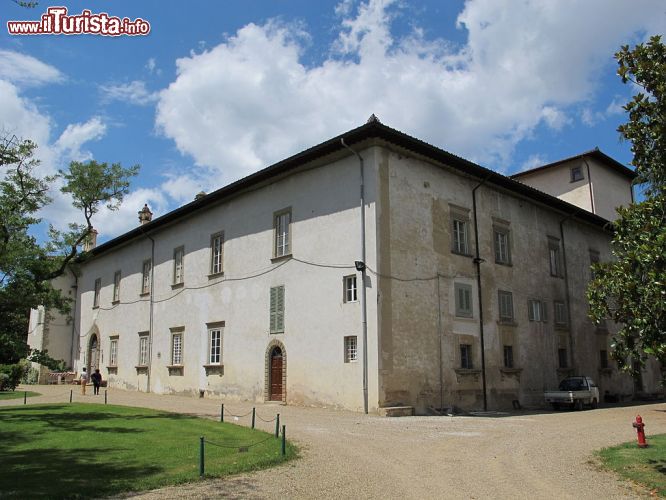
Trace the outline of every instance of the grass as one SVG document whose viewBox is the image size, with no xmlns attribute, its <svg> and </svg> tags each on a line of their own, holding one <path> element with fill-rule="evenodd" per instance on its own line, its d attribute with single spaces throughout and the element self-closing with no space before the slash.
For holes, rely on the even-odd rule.
<svg viewBox="0 0 666 500">
<path fill-rule="evenodd" d="M 614 447 L 603 449 L 597 452 L 603 466 L 617 473 L 621 476 L 644 486 L 659 496 L 666 497 L 666 434 L 647 436 L 649 447 L 644 449 L 638 448 L 636 442 L 627 443 Z"/>
<path fill-rule="evenodd" d="M 23 399 L 25 391 L 0 391 L 0 400 L 19 399 Z M 32 397 L 41 395 L 39 393 L 31 391 L 27 391 L 27 397 Z"/>
<path fill-rule="evenodd" d="M 7 498 L 83 498 L 113 495 L 129 491 L 141 491 L 199 479 L 199 454 L 200 436 L 223 447 L 205 444 L 205 476 L 215 477 L 272 466 L 296 455 L 296 449 L 287 442 L 287 457 L 281 456 L 281 440 L 261 431 L 189 416 L 131 407 L 76 403 L 70 404 L 36 405 L 0 408 L 0 441 L 3 449 L 0 457 L 0 497 Z M 239 447 L 255 444 L 245 452 L 239 452 Z"/>
</svg>

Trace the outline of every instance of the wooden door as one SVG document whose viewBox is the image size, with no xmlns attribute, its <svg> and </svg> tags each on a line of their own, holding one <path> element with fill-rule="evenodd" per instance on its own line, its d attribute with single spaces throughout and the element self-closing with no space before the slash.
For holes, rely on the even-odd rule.
<svg viewBox="0 0 666 500">
<path fill-rule="evenodd" d="M 88 371 L 89 375 L 99 368 L 99 353 L 98 340 L 97 335 L 93 335 L 90 342 L 88 360 Z"/>
<path fill-rule="evenodd" d="M 283 389 L 282 385 L 283 377 L 283 358 L 281 350 L 279 347 L 275 347 L 271 352 L 270 363 L 270 395 L 269 399 L 272 401 L 282 401 Z"/>
</svg>

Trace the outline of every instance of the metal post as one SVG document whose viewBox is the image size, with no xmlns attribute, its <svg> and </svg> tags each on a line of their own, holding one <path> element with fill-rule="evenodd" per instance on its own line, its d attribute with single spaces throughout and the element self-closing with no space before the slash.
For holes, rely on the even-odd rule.
<svg viewBox="0 0 666 500">
<path fill-rule="evenodd" d="M 253 407 L 252 411 L 252 415 L 251 428 L 254 429 L 255 427 L 255 422 L 256 408 Z"/>
<path fill-rule="evenodd" d="M 104 401 L 105 399 L 105 406 L 107 403 L 107 390 L 105 390 L 104 397 L 105 395 Z"/>
<path fill-rule="evenodd" d="M 73 390 L 70 390 L 70 395 L 69 402 L 72 403 L 73 394 Z"/>
<path fill-rule="evenodd" d="M 27 404 L 27 391 L 25 391 L 24 394 L 24 405 Z"/>
<path fill-rule="evenodd" d="M 204 474 L 204 436 L 200 437 L 200 447 L 199 468 L 199 473 L 201 478 L 203 478 Z"/>
<path fill-rule="evenodd" d="M 277 413 L 276 418 L 275 432 L 275 436 L 276 438 L 279 437 L 279 431 L 280 419 L 280 415 L 281 414 Z"/>
<path fill-rule="evenodd" d="M 282 435 L 281 452 L 283 456 L 286 455 L 286 427 L 284 424 L 282 427 Z"/>
<path fill-rule="evenodd" d="M 220 418 L 220 422 L 224 422 L 224 404 L 221 404 Z"/>
</svg>

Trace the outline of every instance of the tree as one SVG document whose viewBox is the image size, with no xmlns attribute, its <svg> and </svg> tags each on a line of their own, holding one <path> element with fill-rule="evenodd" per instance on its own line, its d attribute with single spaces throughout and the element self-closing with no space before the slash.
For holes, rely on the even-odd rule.
<svg viewBox="0 0 666 500">
<path fill-rule="evenodd" d="M 28 349 L 27 341 L 29 310 L 40 305 L 69 313 L 69 303 L 51 284 L 51 280 L 63 274 L 77 259 L 86 257 L 79 248 L 93 230 L 92 219 L 103 203 L 111 210 L 117 209 L 129 189 L 129 179 L 138 173 L 138 166 L 125 169 L 118 164 L 109 165 L 92 161 L 84 163 L 72 162 L 66 171 L 60 170 L 57 175 L 39 178 L 34 171 L 40 164 L 33 156 L 37 146 L 33 142 L 5 134 L 0 140 L 0 167 L 2 171 L 0 183 L 0 364 L 15 364 L 22 358 L 29 357 L 46 365 L 56 363 L 45 353 Z M 42 222 L 37 213 L 50 204 L 49 188 L 60 177 L 63 181 L 61 192 L 71 195 L 73 206 L 82 211 L 85 224 L 69 224 L 69 229 L 63 232 L 49 227 L 47 241 L 40 243 L 31 231 Z"/>
<path fill-rule="evenodd" d="M 617 128 L 622 137 L 632 143 L 633 165 L 636 169 L 637 181 L 645 185 L 645 200 L 619 209 L 612 244 L 613 261 L 596 265 L 594 278 L 588 288 L 591 318 L 597 322 L 609 318 L 618 323 L 620 328 L 612 343 L 612 355 L 623 369 L 632 370 L 634 360 L 642 364 L 649 354 L 653 356 L 666 368 L 666 86 L 666 49 L 659 36 L 653 36 L 647 43 L 637 45 L 632 51 L 625 45 L 615 56 L 619 65 L 618 74 L 624 83 L 631 82 L 643 89 L 624 108 L 628 113 L 628 122 Z"/>
</svg>

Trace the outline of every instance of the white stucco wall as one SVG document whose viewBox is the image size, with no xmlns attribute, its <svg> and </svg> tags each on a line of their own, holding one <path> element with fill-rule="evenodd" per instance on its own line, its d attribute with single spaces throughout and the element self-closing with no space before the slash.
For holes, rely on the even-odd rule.
<svg viewBox="0 0 666 500">
<path fill-rule="evenodd" d="M 316 166 L 197 213 L 150 235 L 155 241 L 154 298 L 151 381 L 149 389 L 146 370 L 137 370 L 140 332 L 150 330 L 150 297 L 140 297 L 142 261 L 151 257 L 151 241 L 145 237 L 108 252 L 85 264 L 80 282 L 80 329 L 83 355 L 80 364 L 85 364 L 86 347 L 93 332 L 100 333 L 103 354 L 102 373 L 112 386 L 162 393 L 210 393 L 259 401 L 265 398 L 266 349 L 272 340 L 279 340 L 286 349 L 286 398 L 292 403 L 342 406 L 356 411 L 363 409 L 362 388 L 361 312 L 359 303 L 343 303 L 343 276 L 356 273 L 353 267 L 360 254 L 359 162 L 350 155 L 322 168 Z M 288 206 L 292 212 L 291 238 L 293 259 L 273 262 L 273 213 Z M 205 374 L 208 352 L 207 323 L 225 321 L 223 337 L 223 374 Z M 269 290 L 275 286 L 285 285 L 285 334 L 269 334 Z M 367 248 L 374 248 L 374 151 L 370 149 L 361 153 L 366 157 Z M 210 235 L 224 230 L 224 277 L 209 278 Z M 171 328 L 184 327 L 184 367 L 181 374 L 169 373 Z M 173 250 L 185 246 L 185 287 L 172 289 Z M 348 335 L 358 336 L 359 362 L 344 363 L 343 338 Z M 376 290 L 372 276 L 368 288 L 368 332 L 376 331 Z M 377 407 L 377 360 L 370 354 L 370 407 Z M 118 336 L 118 368 L 107 371 L 111 336 Z M 122 270 L 120 304 L 112 305 L 113 277 L 116 270 Z M 93 309 L 94 281 L 102 277 L 100 308 Z M 376 268 L 373 252 L 368 252 L 367 264 Z M 348 267 L 321 267 L 300 262 Z M 368 352 L 376 351 L 374 340 Z"/>
</svg>

